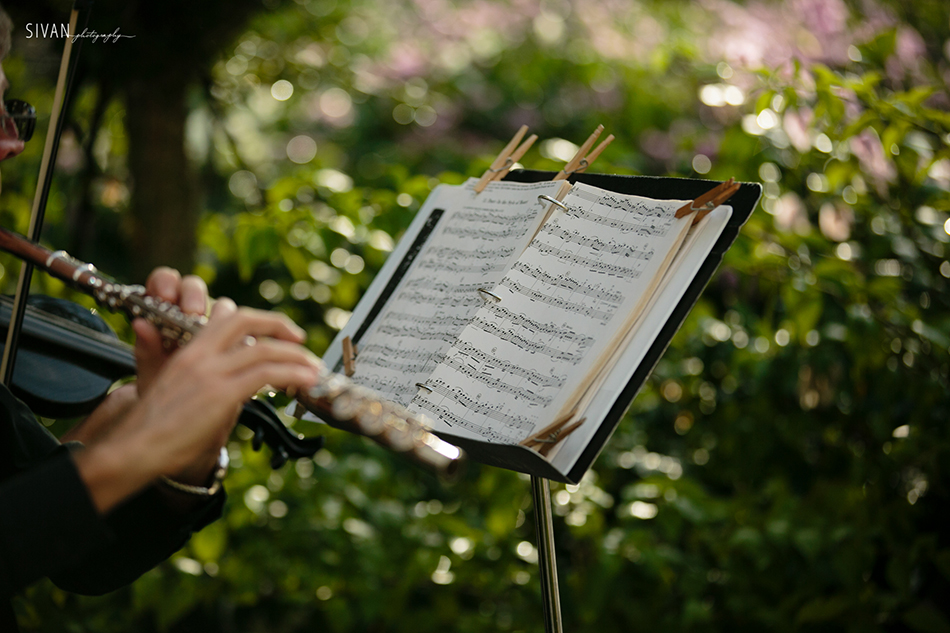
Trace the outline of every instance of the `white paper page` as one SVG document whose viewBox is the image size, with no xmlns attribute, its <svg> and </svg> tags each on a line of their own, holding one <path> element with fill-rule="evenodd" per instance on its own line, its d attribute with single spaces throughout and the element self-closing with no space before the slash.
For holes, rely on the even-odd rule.
<svg viewBox="0 0 950 633">
<path fill-rule="evenodd" d="M 552 422 L 567 404 L 579 398 L 591 376 L 641 310 L 685 235 L 692 218 L 673 218 L 682 203 L 616 194 L 578 183 L 564 201 L 569 211 L 553 215 L 494 291 L 502 300 L 482 307 L 425 383 L 430 391 L 420 390 L 410 406 L 441 422 L 434 428 L 463 436 L 503 443 L 517 443 Z"/>
<path fill-rule="evenodd" d="M 526 183 L 492 182 L 479 194 L 474 194 L 474 178 L 464 185 L 450 188 L 440 194 L 439 205 L 445 212 L 432 236 L 404 276 L 387 304 L 359 342 L 354 381 L 376 391 L 386 398 L 406 405 L 417 392 L 416 384 L 424 381 L 475 312 L 486 301 L 477 289 L 491 290 L 528 244 L 548 205 L 537 200 L 539 195 L 555 196 L 562 182 Z"/>
<path fill-rule="evenodd" d="M 345 337 L 354 337 L 358 331 L 360 326 L 368 317 L 377 299 L 387 286 L 390 279 L 409 252 L 425 225 L 433 209 L 441 208 L 440 201 L 444 194 L 459 187 L 440 183 L 429 195 L 377 275 L 354 310 L 346 326 L 340 330 L 323 355 L 323 360 L 328 367 L 335 368 L 341 363 L 342 353 L 342 342 Z M 324 423 L 321 419 L 309 411 L 304 412 L 298 411 L 299 403 L 295 400 L 288 404 L 284 411 L 289 417 L 297 417 L 299 413 L 301 419 L 313 422 Z"/>
<path fill-rule="evenodd" d="M 732 214 L 732 207 L 720 206 L 708 215 L 691 230 L 669 270 L 668 279 L 663 282 L 652 304 L 642 316 L 642 321 L 634 330 L 631 337 L 625 342 L 615 365 L 605 378 L 582 415 L 588 420 L 563 441 L 547 458 L 562 474 L 570 471 L 639 366 L 706 259 L 725 228 Z"/>
</svg>

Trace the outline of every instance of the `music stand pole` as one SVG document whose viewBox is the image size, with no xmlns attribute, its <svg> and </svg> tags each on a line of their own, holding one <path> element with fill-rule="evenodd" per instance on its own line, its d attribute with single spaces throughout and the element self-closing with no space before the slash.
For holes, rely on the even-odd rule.
<svg viewBox="0 0 950 633">
<path fill-rule="evenodd" d="M 538 562 L 540 570 L 541 587 L 545 617 L 545 633 L 563 633 L 558 588 L 557 569 L 553 529 L 553 521 L 549 480 L 532 475 L 531 480 L 538 548 Z"/>
</svg>

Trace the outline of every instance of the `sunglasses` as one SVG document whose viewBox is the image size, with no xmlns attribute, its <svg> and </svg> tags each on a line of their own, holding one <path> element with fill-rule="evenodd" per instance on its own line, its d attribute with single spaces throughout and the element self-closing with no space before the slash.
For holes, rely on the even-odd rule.
<svg viewBox="0 0 950 633">
<path fill-rule="evenodd" d="M 36 119 L 36 111 L 34 107 L 26 102 L 18 99 L 12 99 L 4 102 L 4 106 L 6 111 L 6 115 L 0 117 L 0 126 L 5 134 L 10 137 L 17 138 L 25 142 L 30 140 L 35 129 Z"/>
</svg>

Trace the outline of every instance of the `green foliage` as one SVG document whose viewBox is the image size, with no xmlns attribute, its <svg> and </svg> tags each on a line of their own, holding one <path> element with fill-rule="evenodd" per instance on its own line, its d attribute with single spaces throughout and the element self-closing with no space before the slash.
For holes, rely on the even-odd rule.
<svg viewBox="0 0 950 633">
<path fill-rule="evenodd" d="M 208 84 L 193 89 L 187 136 L 205 197 L 196 272 L 239 303 L 284 311 L 309 330 L 311 348 L 322 353 L 433 186 L 479 174 L 518 124 L 527 121 L 543 140 L 528 166 L 557 170 L 570 147 L 601 121 L 618 139 L 597 162 L 596 171 L 761 180 L 766 196 L 595 466 L 579 486 L 553 486 L 566 630 L 755 631 L 759 630 L 950 630 L 948 515 L 948 412 L 950 145 L 946 10 L 932 2 L 880 7 L 832 2 L 701 6 L 684 3 L 484 2 L 455 6 L 436 3 L 308 0 L 260 14 L 207 72 Z M 43 583 L 17 604 L 25 627 L 53 631 L 540 630 L 541 608 L 528 483 L 513 473 L 474 465 L 461 481 L 449 487 L 361 439 L 330 432 L 325 452 L 274 473 L 243 439 L 234 439 L 227 516 L 130 588 L 96 600 L 69 595 Z M 123 105 L 111 102 L 92 152 L 96 239 L 79 254 L 116 273 L 123 271 L 123 219 L 135 185 L 124 181 Z M 39 140 L 21 158 L 4 165 L 3 224 L 24 230 Z M 82 172 L 66 170 L 50 203 L 48 240 L 64 242 Z M 4 64 L 11 81 L 42 109 L 52 91 L 15 56 Z M 80 90 L 76 119 L 89 117 L 98 94 Z M 299 421 L 300 432 L 321 432 Z"/>
</svg>

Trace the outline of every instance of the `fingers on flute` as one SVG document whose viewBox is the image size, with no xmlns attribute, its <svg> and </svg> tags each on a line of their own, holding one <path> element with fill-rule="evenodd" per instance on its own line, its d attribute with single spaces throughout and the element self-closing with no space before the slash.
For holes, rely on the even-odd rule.
<svg viewBox="0 0 950 633">
<path fill-rule="evenodd" d="M 282 390 L 293 388 L 300 391 L 304 391 L 315 385 L 318 380 L 318 373 L 315 369 L 293 364 L 269 363 L 261 365 L 257 365 L 240 375 L 237 379 L 237 388 L 248 397 L 256 393 L 267 384 Z"/>
<path fill-rule="evenodd" d="M 211 309 L 211 312 L 208 318 L 215 320 L 221 320 L 231 316 L 237 312 L 237 306 L 234 301 L 227 297 L 222 297 L 217 299 Z"/>
<path fill-rule="evenodd" d="M 167 267 L 157 267 L 149 276 L 146 282 L 146 293 L 162 300 L 179 306 L 184 313 L 191 314 L 204 314 L 207 306 L 208 291 L 207 286 L 203 279 L 195 275 L 182 276 L 177 270 Z"/>
<path fill-rule="evenodd" d="M 181 275 L 178 271 L 169 267 L 162 266 L 155 269 L 150 273 L 145 285 L 147 294 L 161 299 L 168 302 L 177 304 L 179 297 L 179 288 L 182 280 Z"/>
<path fill-rule="evenodd" d="M 247 370 L 255 365 L 269 363 L 295 364 L 315 371 L 322 368 L 322 362 L 311 352 L 301 345 L 275 339 L 261 340 L 258 344 L 236 347 L 228 356 L 227 362 L 229 369 L 233 372 L 239 372 Z"/>
<path fill-rule="evenodd" d="M 133 321 L 132 326 L 136 336 L 136 361 L 140 364 L 148 361 L 155 356 L 159 357 L 163 355 L 163 348 L 161 335 L 157 329 L 143 318 L 138 318 Z"/>
<path fill-rule="evenodd" d="M 181 280 L 178 304 L 181 310 L 187 314 L 203 315 L 206 311 L 208 302 L 208 290 L 205 281 L 201 278 L 195 275 L 187 275 Z"/>
<path fill-rule="evenodd" d="M 303 347 L 288 342 L 270 339 L 251 346 L 238 347 L 229 355 L 228 365 L 232 379 L 238 381 L 239 391 L 252 394 L 267 384 L 283 389 L 290 387 L 305 389 L 316 384 L 323 372 L 323 363 L 314 355 Z"/>
<path fill-rule="evenodd" d="M 278 339 L 300 344 L 305 340 L 305 332 L 284 315 L 279 313 L 266 312 L 245 308 L 239 308 L 230 315 L 224 314 L 224 310 L 218 308 L 219 300 L 215 306 L 212 316 L 214 323 L 208 338 L 221 349 L 226 349 L 245 342 L 248 337 Z"/>
</svg>

